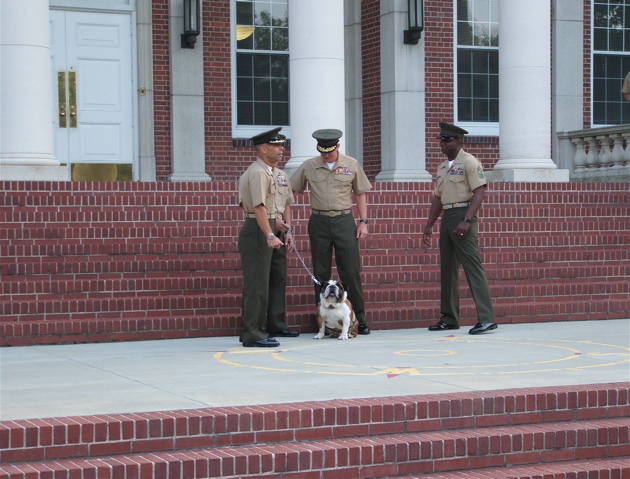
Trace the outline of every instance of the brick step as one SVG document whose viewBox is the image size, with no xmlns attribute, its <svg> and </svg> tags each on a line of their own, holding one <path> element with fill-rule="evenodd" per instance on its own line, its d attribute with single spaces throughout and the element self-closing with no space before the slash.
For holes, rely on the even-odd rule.
<svg viewBox="0 0 630 479">
<path fill-rule="evenodd" d="M 469 479 L 474 478 L 497 479 L 567 479 L 571 478 L 590 479 L 630 479 L 630 456 L 622 456 L 612 459 L 599 459 L 559 462 L 534 465 L 491 468 L 480 469 L 472 471 L 435 472 L 427 474 L 398 476 L 392 476 L 385 479 Z"/>
<path fill-rule="evenodd" d="M 127 310 L 121 311 L 62 313 L 35 313 L 28 315 L 4 315 L 0 321 L 0 346 L 22 346 L 27 345 L 169 339 L 199 337 L 238 336 L 241 325 L 240 303 L 214 312 L 202 311 L 198 315 L 185 310 Z M 614 319 L 629 317 L 630 301 L 627 297 L 612 302 L 605 294 L 598 298 L 590 295 L 586 297 L 549 298 L 545 301 L 535 300 L 513 300 L 508 303 L 494 302 L 495 315 L 499 324 L 546 322 L 554 321 Z M 395 303 L 366 303 L 367 319 L 371 329 L 425 328 L 440 319 L 439 298 L 422 301 L 399 301 Z M 311 294 L 303 294 L 300 300 L 301 305 L 288 305 L 287 320 L 290 327 L 306 334 L 316 331 L 315 309 Z M 460 307 L 460 318 L 462 329 L 477 323 L 477 311 L 471 298 L 463 298 Z"/>
<path fill-rule="evenodd" d="M 92 318 L 96 315 L 103 318 L 148 317 L 155 314 L 206 316 L 240 311 L 243 296 L 240 289 L 202 291 L 184 289 L 167 291 L 108 291 L 98 292 L 86 290 L 82 292 L 14 295 L 0 300 L 0 320 L 65 319 Z M 577 282 L 577 284 L 554 284 L 534 286 L 491 286 L 492 301 L 495 308 L 508 310 L 516 306 L 522 310 L 545 309 L 549 304 L 564 309 L 586 302 L 617 301 L 622 309 L 629 303 L 628 287 L 618 284 L 598 284 Z M 382 287 L 367 285 L 364 289 L 366 308 L 372 312 L 381 308 L 389 309 L 394 303 L 397 310 L 410 309 L 425 309 L 439 302 L 439 283 L 408 287 Z M 309 308 L 313 305 L 314 293 L 308 289 L 290 289 L 287 293 L 287 304 L 290 313 Z M 461 284 L 461 300 L 471 299 L 471 294 L 465 285 Z"/>
<path fill-rule="evenodd" d="M 336 477 L 384 477 L 403 474 L 410 474 L 530 464 L 538 464 L 620 457 L 627 454 L 630 443 L 628 418 L 568 422 L 440 431 L 359 436 L 337 439 L 302 440 L 298 442 L 279 442 L 272 440 L 252 445 L 237 445 L 206 447 L 165 452 L 139 453 L 135 451 L 118 451 L 115 443 L 109 446 L 110 453 L 107 457 L 86 459 L 80 456 L 69 460 L 38 461 L 33 464 L 20 462 L 1 466 L 10 478 L 33 470 L 50 471 L 56 468 L 67 471 L 70 478 L 74 474 L 93 475 L 100 479 L 143 476 L 149 471 L 156 477 L 180 477 L 195 478 L 218 477 L 259 477 L 264 474 L 276 474 L 282 477 L 302 477 L 306 474 L 334 473 Z"/>
<path fill-rule="evenodd" d="M 217 274 L 205 271 L 192 273 L 186 272 L 155 273 L 145 275 L 114 273 L 75 275 L 62 275 L 4 276 L 0 288 L 0 302 L 62 300 L 82 300 L 88 297 L 98 301 L 108 298 L 123 300 L 156 296 L 167 296 L 178 295 L 182 297 L 204 295 L 210 299 L 230 295 L 240 296 L 242 291 L 242 277 L 240 272 L 221 272 Z M 510 275 L 491 269 L 486 271 L 493 298 L 538 297 L 572 294 L 621 294 L 630 292 L 629 283 L 609 282 L 605 267 L 603 271 L 591 271 L 587 275 L 576 277 L 553 276 L 554 269 L 538 270 L 542 277 L 534 278 L 528 277 L 527 270 L 512 271 Z M 373 296 L 375 301 L 398 300 L 401 293 L 416 300 L 434 296 L 433 290 L 440 286 L 440 273 L 437 267 L 408 268 L 395 271 L 385 268 L 375 270 L 363 269 L 362 278 L 366 297 Z M 307 270 L 289 269 L 287 292 L 289 296 L 308 292 L 313 282 Z M 461 294 L 466 294 L 465 274 L 460 271 Z M 337 272 L 333 270 L 333 278 L 338 278 Z"/>
<path fill-rule="evenodd" d="M 630 413 L 630 383 L 623 383 L 541 387 L 535 388 L 339 400 L 167 411 L 0 421 L 0 463 L 104 456 L 113 453 L 149 452 L 220 446 L 242 446 L 263 443 L 291 443 L 303 440 L 342 439 L 358 436 L 406 433 L 422 433 L 491 427 L 518 427 L 525 425 L 553 423 L 626 419 Z"/>
</svg>

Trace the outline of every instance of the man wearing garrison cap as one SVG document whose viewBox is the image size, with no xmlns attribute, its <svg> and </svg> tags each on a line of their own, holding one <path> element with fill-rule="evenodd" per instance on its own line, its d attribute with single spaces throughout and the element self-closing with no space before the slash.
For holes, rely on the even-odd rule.
<svg viewBox="0 0 630 479">
<path fill-rule="evenodd" d="M 368 217 L 366 193 L 371 189 L 371 185 L 357 160 L 339 152 L 341 131 L 336 129 L 322 129 L 314 132 L 313 136 L 317 141 L 316 148 L 320 155 L 303 162 L 291 177 L 291 186 L 296 193 L 303 193 L 308 182 L 312 209 L 308 226 L 314 275 L 321 284 L 331 279 L 332 269 L 332 256 L 334 247 L 337 270 L 342 283 L 346 285 L 348 292 L 348 298 L 352 304 L 359 325 L 358 333 L 366 335 L 371 333 L 366 321 L 364 301 L 360 273 L 359 240 L 368 236 Z M 354 192 L 360 221 L 357 226 L 352 213 L 353 203 L 352 196 Z M 320 285 L 315 285 L 316 302 L 319 302 Z"/>
<path fill-rule="evenodd" d="M 473 334 L 483 333 L 497 328 L 490 296 L 489 286 L 479 253 L 477 234 L 479 229 L 476 214 L 483 201 L 487 182 L 480 162 L 473 156 L 463 150 L 464 135 L 469 132 L 452 124 L 440 122 L 440 149 L 448 157 L 438 168 L 436 186 L 431 204 L 428 220 L 423 233 L 423 241 L 427 246 L 431 244 L 430 239 L 434 223 L 443 214 L 440 227 L 441 287 L 441 319 L 435 324 L 429 327 L 429 331 L 459 330 L 459 269 L 462 264 L 477 309 L 478 322 L 468 333 Z"/>
<path fill-rule="evenodd" d="M 282 128 L 276 128 L 255 136 L 251 139 L 258 157 L 248 168 L 241 177 L 238 184 L 239 196 L 239 204 L 245 212 L 245 221 L 239 233 L 238 245 L 241 258 L 243 275 L 242 325 L 240 339 L 244 347 L 276 347 L 280 345 L 275 336 L 296 337 L 300 333 L 288 329 L 286 321 L 286 281 L 287 277 L 286 252 L 293 249 L 290 206 L 293 202 L 292 190 L 286 173 L 277 167 L 284 151 L 285 136 L 278 133 Z"/>
</svg>

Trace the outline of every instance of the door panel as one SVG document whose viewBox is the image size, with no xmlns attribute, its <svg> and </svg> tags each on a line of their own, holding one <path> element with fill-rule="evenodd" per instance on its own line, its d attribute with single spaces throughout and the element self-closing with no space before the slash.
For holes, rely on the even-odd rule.
<svg viewBox="0 0 630 479">
<path fill-rule="evenodd" d="M 63 116 L 58 116 L 63 102 L 55 102 L 56 152 L 59 159 L 70 163 L 105 163 L 112 164 L 135 163 L 135 156 L 133 146 L 133 86 L 131 62 L 131 15 L 119 14 L 61 11 L 51 10 L 51 21 L 54 79 L 63 71 L 67 72 L 68 96 L 67 110 L 68 128 L 62 128 Z M 54 91 L 60 90 L 58 84 Z"/>
</svg>

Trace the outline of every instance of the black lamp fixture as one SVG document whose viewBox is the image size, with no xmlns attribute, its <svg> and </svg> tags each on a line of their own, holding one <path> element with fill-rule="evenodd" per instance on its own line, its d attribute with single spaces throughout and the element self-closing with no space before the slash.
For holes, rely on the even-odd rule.
<svg viewBox="0 0 630 479">
<path fill-rule="evenodd" d="M 181 48 L 194 48 L 196 42 L 196 38 L 200 33 L 200 0 L 183 0 L 184 20 L 184 33 L 181 34 Z"/>
<path fill-rule="evenodd" d="M 404 44 L 410 44 L 417 45 L 421 37 L 421 34 L 424 28 L 424 0 L 407 0 L 408 6 L 408 29 L 404 31 Z"/>
</svg>

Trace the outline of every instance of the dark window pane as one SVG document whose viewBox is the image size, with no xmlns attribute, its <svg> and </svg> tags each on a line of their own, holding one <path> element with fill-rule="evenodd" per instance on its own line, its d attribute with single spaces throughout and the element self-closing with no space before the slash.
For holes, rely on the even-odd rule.
<svg viewBox="0 0 630 479">
<path fill-rule="evenodd" d="M 458 101 L 458 118 L 460 122 L 473 121 L 472 114 L 472 100 L 460 98 Z"/>
<path fill-rule="evenodd" d="M 249 102 L 238 102 L 237 107 L 237 118 L 238 124 L 243 125 L 254 125 L 253 110 L 253 103 Z"/>
<path fill-rule="evenodd" d="M 484 99 L 477 99 L 473 101 L 473 118 L 477 121 L 488 121 L 488 101 Z"/>
<path fill-rule="evenodd" d="M 609 39 L 609 51 L 623 51 L 623 29 L 616 29 L 614 30 L 609 30 L 610 34 Z"/>
<path fill-rule="evenodd" d="M 488 77 L 485 75 L 473 75 L 473 97 L 479 99 L 488 99 Z"/>
<path fill-rule="evenodd" d="M 473 73 L 489 73 L 488 55 L 488 51 L 477 51 L 473 53 Z"/>
<path fill-rule="evenodd" d="M 271 125 L 271 108 L 269 103 L 254 103 L 254 120 L 255 124 L 262 125 Z"/>
<path fill-rule="evenodd" d="M 608 24 L 608 9 L 607 5 L 597 5 L 597 3 L 594 7 L 594 28 L 607 28 Z"/>
<path fill-rule="evenodd" d="M 457 24 L 457 41 L 458 45 L 468 45 L 473 46 L 472 33 L 472 27 L 469 23 L 459 22 Z"/>
<path fill-rule="evenodd" d="M 271 100 L 274 102 L 284 102 L 288 101 L 288 81 L 285 79 L 273 79 L 271 82 Z"/>
<path fill-rule="evenodd" d="M 472 53 L 469 51 L 460 49 L 457 54 L 458 72 L 461 73 L 472 73 Z"/>
<path fill-rule="evenodd" d="M 489 78 L 489 98 L 496 99 L 500 98 L 499 97 L 499 79 L 498 75 L 491 75 Z"/>
<path fill-rule="evenodd" d="M 253 10 L 251 2 L 247 2 L 239 1 L 236 6 L 236 21 L 237 25 L 253 25 Z"/>
<path fill-rule="evenodd" d="M 601 50 L 608 51 L 608 41 L 607 30 L 598 28 L 594 29 L 594 46 L 595 50 Z"/>
<path fill-rule="evenodd" d="M 488 120 L 491 122 L 498 122 L 499 120 L 499 103 L 498 99 L 493 99 L 489 101 L 489 116 Z"/>
<path fill-rule="evenodd" d="M 252 66 L 252 56 L 248 54 L 237 54 L 237 59 L 236 63 L 237 69 L 237 76 L 241 77 L 244 76 L 252 76 L 253 71 Z"/>
<path fill-rule="evenodd" d="M 275 55 L 271 57 L 271 66 L 270 68 L 272 77 L 288 77 L 288 57 L 285 55 Z"/>
<path fill-rule="evenodd" d="M 596 101 L 605 101 L 605 86 L 604 88 L 605 81 L 601 79 L 594 79 L 593 84 L 593 100 Z"/>
<path fill-rule="evenodd" d="M 249 101 L 253 100 L 253 82 L 251 78 L 237 78 L 237 99 L 240 101 Z"/>
<path fill-rule="evenodd" d="M 276 124 L 283 125 L 289 125 L 289 110 L 288 103 L 273 103 L 272 106 L 272 119 L 271 124 L 278 125 Z"/>
<path fill-rule="evenodd" d="M 461 21 L 468 22 L 469 18 L 469 1 L 467 0 L 458 0 L 457 3 L 457 20 Z"/>
<path fill-rule="evenodd" d="M 259 77 L 265 77 L 269 76 L 270 72 L 270 55 L 254 55 L 254 76 Z"/>
<path fill-rule="evenodd" d="M 270 82 L 270 78 L 259 78 L 254 80 L 254 99 L 257 103 L 260 102 L 266 102 L 271 100 Z"/>
<path fill-rule="evenodd" d="M 464 74 L 458 74 L 458 96 L 461 98 L 472 98 L 472 79 L 470 75 Z"/>
</svg>

